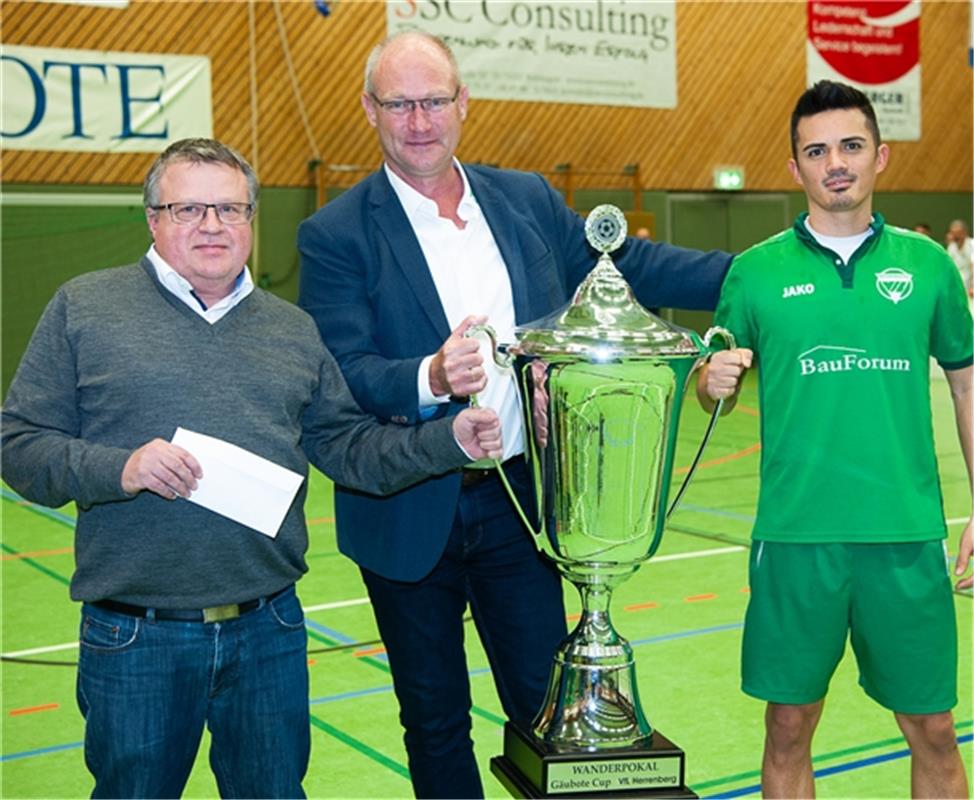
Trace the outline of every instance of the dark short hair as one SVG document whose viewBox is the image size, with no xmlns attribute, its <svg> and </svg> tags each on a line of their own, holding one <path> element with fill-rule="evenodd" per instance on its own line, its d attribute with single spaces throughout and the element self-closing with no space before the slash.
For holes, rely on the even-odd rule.
<svg viewBox="0 0 974 800">
<path fill-rule="evenodd" d="M 159 183 L 165 169 L 169 164 L 185 162 L 222 164 L 239 170 L 245 175 L 248 186 L 248 202 L 256 206 L 259 189 L 259 183 L 256 173 L 243 156 L 233 148 L 214 139 L 200 138 L 185 138 L 172 143 L 161 153 L 150 168 L 143 185 L 143 205 L 148 208 L 159 204 Z"/>
<path fill-rule="evenodd" d="M 831 110 L 858 109 L 864 114 L 867 126 L 875 141 L 877 148 L 882 141 L 875 112 L 869 99 L 862 91 L 850 85 L 821 79 L 801 95 L 792 113 L 790 126 L 792 154 L 797 160 L 798 138 L 798 124 L 801 119 Z"/>
</svg>

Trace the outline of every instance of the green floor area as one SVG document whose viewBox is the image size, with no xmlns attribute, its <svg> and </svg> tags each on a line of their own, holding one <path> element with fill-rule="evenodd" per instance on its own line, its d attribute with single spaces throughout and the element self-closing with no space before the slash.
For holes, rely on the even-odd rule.
<svg viewBox="0 0 974 800">
<path fill-rule="evenodd" d="M 720 423 L 681 508 L 674 514 L 659 553 L 616 592 L 612 606 L 614 625 L 635 647 L 641 700 L 652 724 L 687 752 L 687 782 L 703 797 L 757 796 L 763 732 L 763 706 L 740 693 L 738 660 L 743 616 L 747 600 L 747 544 L 757 493 L 759 419 L 753 382 L 748 383 L 739 409 Z M 3 724 L 0 796 L 7 798 L 81 797 L 90 794 L 92 782 L 82 759 L 83 724 L 74 699 L 78 607 L 68 599 L 67 585 L 73 566 L 72 507 L 52 511 L 30 506 L 4 488 L 2 508 L 2 652 L 9 658 L 2 663 Z M 307 511 L 311 532 L 310 571 L 298 588 L 308 613 L 313 754 L 305 788 L 310 797 L 398 798 L 411 796 L 397 707 L 365 592 L 355 566 L 336 551 L 330 486 L 323 476 L 314 474 Z M 834 678 L 814 745 L 819 798 L 909 797 L 909 760 L 893 717 L 870 701 L 858 686 L 854 659 L 848 653 Z M 503 717 L 482 648 L 470 623 L 468 660 L 474 696 L 474 737 L 488 798 L 508 796 L 489 772 L 489 759 L 501 752 Z M 933 384 L 936 434 L 952 554 L 971 504 L 945 382 Z M 972 752 L 972 598 L 956 595 L 961 657 L 956 729 L 969 772 Z M 678 465 L 688 465 L 707 421 L 703 414 L 688 402 L 681 428 Z M 185 797 L 216 798 L 216 785 L 208 770 L 205 739 Z M 579 610 L 574 589 L 565 585 L 569 611 Z"/>
</svg>

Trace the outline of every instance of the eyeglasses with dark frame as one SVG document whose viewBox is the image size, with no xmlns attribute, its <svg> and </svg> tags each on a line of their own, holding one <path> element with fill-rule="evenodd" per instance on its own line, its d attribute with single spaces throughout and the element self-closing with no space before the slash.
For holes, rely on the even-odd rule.
<svg viewBox="0 0 974 800">
<path fill-rule="evenodd" d="M 212 208 L 221 222 L 228 225 L 239 225 L 248 223 L 253 217 L 255 212 L 255 206 L 250 203 L 229 202 L 224 203 L 179 202 L 150 206 L 152 210 L 159 211 L 164 209 L 168 211 L 173 223 L 186 225 L 199 223 L 205 216 L 208 210 Z"/>
<path fill-rule="evenodd" d="M 438 96 L 416 99 L 400 98 L 402 99 L 380 100 L 374 93 L 369 92 L 370 97 L 375 105 L 387 113 L 397 116 L 402 116 L 413 113 L 418 107 L 428 114 L 436 114 L 443 111 L 457 100 L 460 89 L 459 86 L 452 97 Z"/>
</svg>

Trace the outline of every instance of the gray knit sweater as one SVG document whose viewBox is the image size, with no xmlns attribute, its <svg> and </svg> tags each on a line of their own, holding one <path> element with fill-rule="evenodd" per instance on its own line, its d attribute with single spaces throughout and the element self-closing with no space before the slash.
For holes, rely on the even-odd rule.
<svg viewBox="0 0 974 800">
<path fill-rule="evenodd" d="M 340 484 L 376 494 L 392 492 L 424 477 L 458 468 L 469 460 L 454 441 L 450 418 L 409 428 L 381 424 L 359 409 L 310 317 L 296 307 L 258 289 L 212 326 L 159 284 L 149 261 L 83 275 L 62 286 L 45 310 L 11 385 L 2 413 L 2 477 L 28 500 L 55 507 L 74 499 L 78 507 L 72 599 L 88 601 L 110 598 L 146 606 L 195 608 L 241 601 L 281 589 L 306 572 L 305 481 L 275 540 L 185 500 L 167 501 L 147 491 L 128 497 L 119 485 L 123 466 L 134 450 L 156 437 L 171 439 L 177 425 L 226 440 L 306 476 L 309 461 Z"/>
</svg>

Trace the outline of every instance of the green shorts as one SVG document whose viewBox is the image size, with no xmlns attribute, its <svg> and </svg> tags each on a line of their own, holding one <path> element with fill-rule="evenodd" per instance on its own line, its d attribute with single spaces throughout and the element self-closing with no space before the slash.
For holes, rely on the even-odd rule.
<svg viewBox="0 0 974 800">
<path fill-rule="evenodd" d="M 941 713 L 957 704 L 957 641 L 956 618 L 944 543 L 940 540 L 916 543 L 836 544 L 795 544 L 755 540 L 750 553 L 750 600 L 746 615 L 742 654 L 742 688 L 746 694 L 774 703 L 807 704 L 825 698 L 830 679 L 844 653 L 847 633 L 858 663 L 861 685 L 867 694 L 887 709 L 906 714 Z"/>
</svg>

